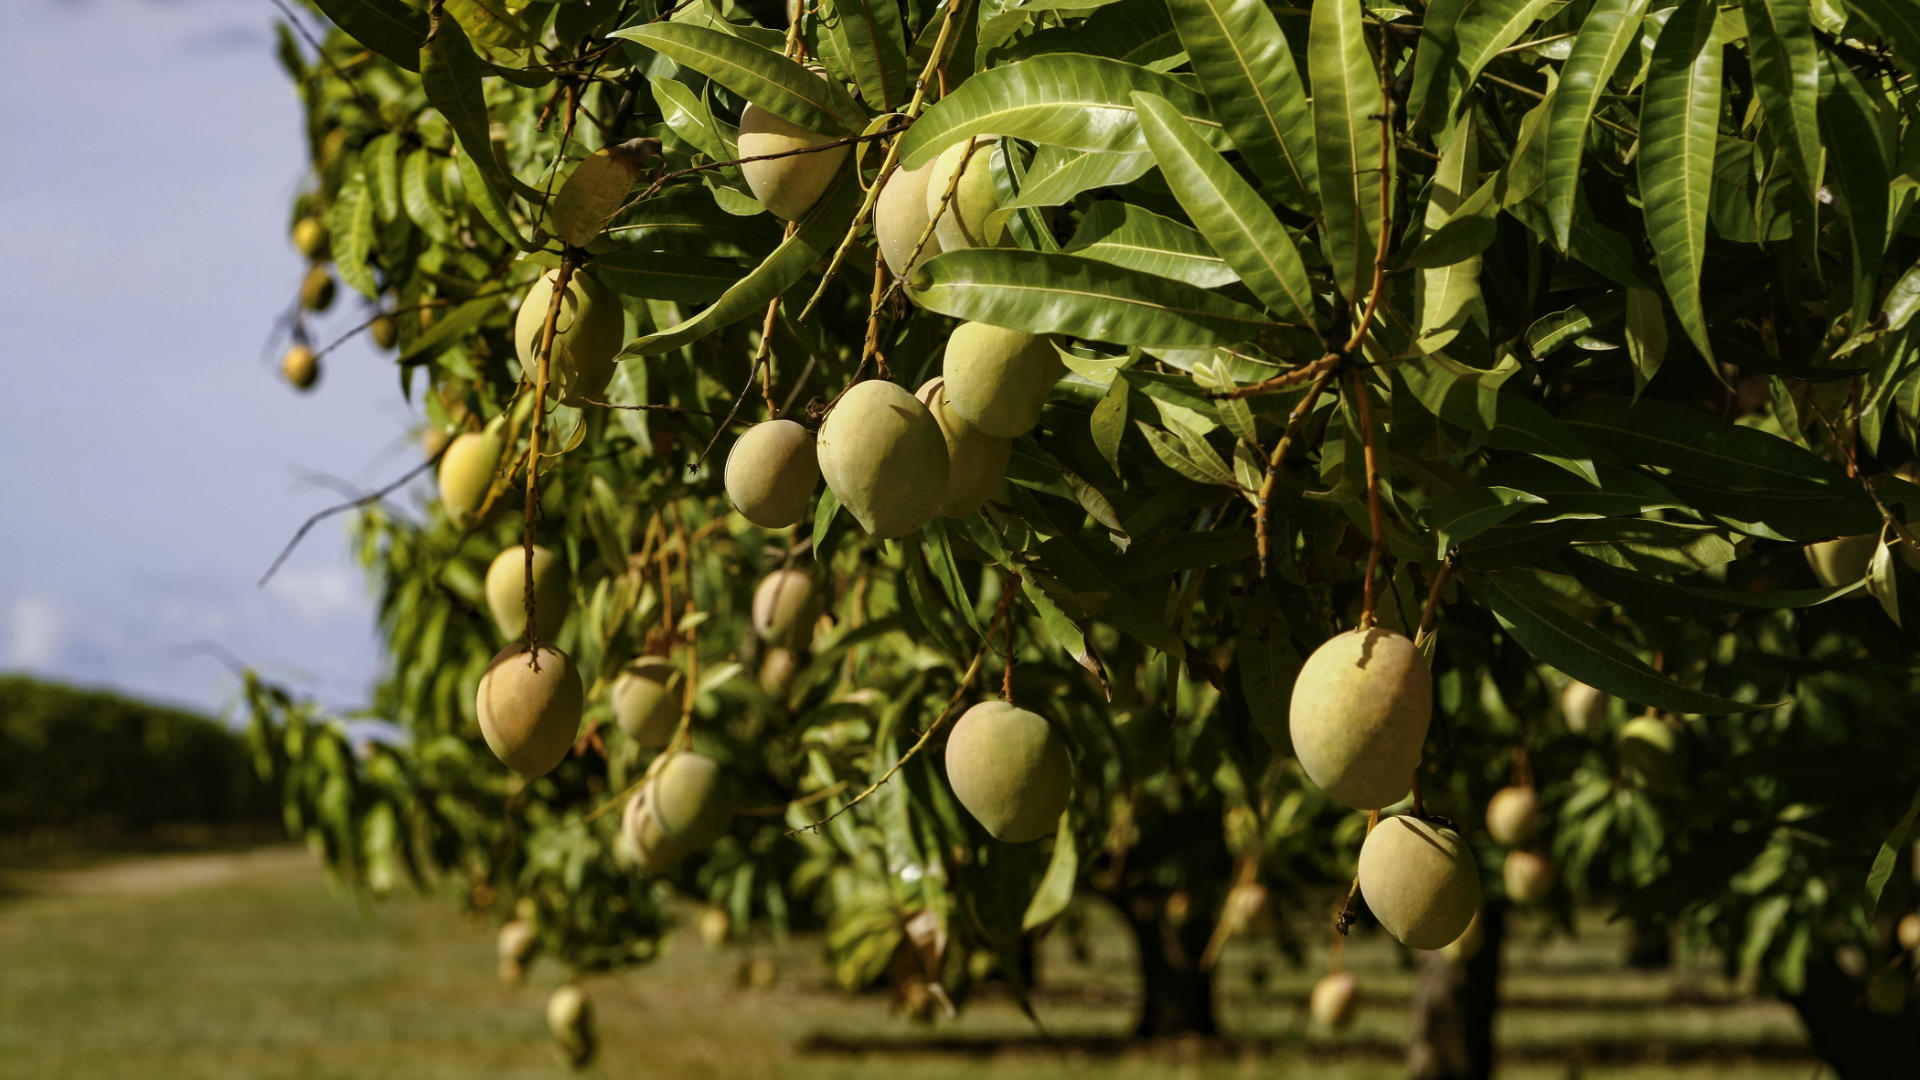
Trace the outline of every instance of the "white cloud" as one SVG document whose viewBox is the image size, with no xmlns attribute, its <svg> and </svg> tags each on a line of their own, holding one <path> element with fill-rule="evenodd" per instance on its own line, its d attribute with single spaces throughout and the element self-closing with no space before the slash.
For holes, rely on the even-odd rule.
<svg viewBox="0 0 1920 1080">
<path fill-rule="evenodd" d="M 15 600 L 8 614 L 10 662 L 13 666 L 29 669 L 41 669 L 51 666 L 60 654 L 66 631 L 65 621 L 57 610 L 44 599 L 29 596 Z"/>
</svg>

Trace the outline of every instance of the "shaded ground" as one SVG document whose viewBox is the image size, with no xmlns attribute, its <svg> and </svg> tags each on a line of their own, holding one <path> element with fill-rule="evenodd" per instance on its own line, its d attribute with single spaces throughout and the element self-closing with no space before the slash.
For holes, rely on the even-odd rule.
<svg viewBox="0 0 1920 1080">
<path fill-rule="evenodd" d="M 545 963 L 526 987 L 506 987 L 494 978 L 490 927 L 463 922 L 439 901 L 409 897 L 371 906 L 337 893 L 303 851 L 277 848 L 0 871 L 0 1077 L 498 1077 L 564 1077 L 544 1032 L 542 1003 L 562 973 Z M 1308 1027 L 1303 1002 L 1321 961 L 1296 969 L 1265 946 L 1236 941 L 1223 960 L 1221 1010 L 1228 1041 L 1144 1045 L 1124 1040 L 1134 1004 L 1129 946 L 1114 925 L 1096 916 L 1083 963 L 1056 940 L 1043 949 L 1042 1037 L 1005 999 L 977 999 L 958 1020 L 923 1028 L 888 1016 L 884 997 L 848 997 L 831 988 L 818 948 L 810 941 L 708 950 L 686 935 L 652 968 L 591 981 L 604 1051 L 594 1075 L 730 1080 L 976 1080 L 987 1067 L 999 1078 L 1073 1074 L 1092 1080 L 1310 1076 L 1319 1080 L 1397 1080 L 1411 973 L 1378 937 L 1357 939 L 1345 961 L 1363 980 L 1363 1007 L 1351 1031 L 1328 1037 Z M 1773 1002 L 1736 999 L 1725 984 L 1703 972 L 1647 974 L 1616 971 L 1622 940 L 1597 924 L 1575 941 L 1546 937 L 1522 925 L 1512 941 L 1499 1034 L 1508 1078 L 1807 1080 L 1815 1069 L 1793 1014 Z M 748 958 L 770 958 L 779 974 L 769 990 L 742 990 L 733 975 Z"/>
</svg>

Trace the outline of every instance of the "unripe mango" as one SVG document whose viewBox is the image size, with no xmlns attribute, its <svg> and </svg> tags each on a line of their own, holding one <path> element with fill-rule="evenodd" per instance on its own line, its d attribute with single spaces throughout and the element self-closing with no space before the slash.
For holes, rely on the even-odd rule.
<svg viewBox="0 0 1920 1080">
<path fill-rule="evenodd" d="M 1879 533 L 1867 533 L 1811 544 L 1804 549 L 1807 562 L 1822 585 L 1831 588 L 1858 582 L 1866 576 L 1879 543 Z"/>
<path fill-rule="evenodd" d="M 331 306 L 336 292 L 334 281 L 324 266 L 317 265 L 310 268 L 302 283 L 300 294 L 301 305 L 308 310 L 321 313 Z"/>
<path fill-rule="evenodd" d="M 509 768 L 527 777 L 544 775 L 558 765 L 572 747 L 582 714 L 584 694 L 578 670 L 563 652 L 542 643 L 537 650 L 538 671 L 531 666 L 525 646 L 516 644 L 497 653 L 480 680 L 476 699 L 480 729 L 489 747 Z"/>
<path fill-rule="evenodd" d="M 319 254 L 325 242 L 326 237 L 324 225 L 317 217 L 307 216 L 298 220 L 293 227 L 291 234 L 292 241 L 301 254 L 310 259 Z"/>
<path fill-rule="evenodd" d="M 456 435 L 441 457 L 437 474 L 440 497 L 447 514 L 456 526 L 466 527 L 485 499 L 504 450 L 504 439 L 492 429 L 480 433 L 469 432 Z"/>
<path fill-rule="evenodd" d="M 1449 961 L 1457 964 L 1466 962 L 1478 953 L 1484 941 L 1484 934 L 1480 918 L 1480 912 L 1476 911 L 1465 930 L 1452 942 L 1442 948 L 1440 952 Z"/>
<path fill-rule="evenodd" d="M 312 349 L 302 344 L 297 344 L 290 347 L 284 355 L 282 365 L 283 375 L 291 385 L 300 390 L 308 390 L 316 383 L 319 375 L 319 365 L 317 357 Z"/>
<path fill-rule="evenodd" d="M 949 337 L 944 354 L 942 373 L 945 380 L 947 400 L 957 415 L 983 434 L 1011 439 L 1026 434 L 1038 423 L 1043 406 L 1065 367 L 1047 338 L 980 323 L 962 323 Z"/>
<path fill-rule="evenodd" d="M 1666 794 L 1677 791 L 1686 774 L 1687 756 L 1678 728 L 1673 724 L 1653 716 L 1639 716 L 1624 725 L 1619 734 L 1619 752 L 1621 763 L 1628 777 L 1638 786 L 1651 792 Z"/>
<path fill-rule="evenodd" d="M 962 806 L 995 838 L 1011 843 L 1025 843 L 1053 833 L 1072 792 L 1071 766 L 1064 744 L 1044 717 L 1002 701 L 986 701 L 971 707 L 957 722 L 947 742 L 945 761 L 949 783 Z"/>
<path fill-rule="evenodd" d="M 625 340 L 624 318 L 618 297 L 582 270 L 571 273 L 555 324 L 555 334 L 549 361 L 548 396 L 565 403 L 580 404 L 583 398 L 600 399 L 616 368 L 614 360 Z M 529 383 L 538 380 L 540 349 L 559 271 L 551 270 L 542 275 L 531 287 L 516 316 L 514 335 L 516 353 Z"/>
<path fill-rule="evenodd" d="M 768 574 L 756 588 L 752 605 L 752 625 L 757 635 L 763 640 L 797 650 L 805 647 L 810 639 L 817 610 L 815 587 L 811 575 L 798 569 L 782 569 Z"/>
<path fill-rule="evenodd" d="M 1366 903 L 1380 924 L 1407 947 L 1424 950 L 1440 949 L 1460 937 L 1472 921 L 1482 899 L 1477 866 L 1467 845 L 1456 831 L 1405 814 L 1382 819 L 1363 842 L 1358 859 L 1358 883 Z"/>
<path fill-rule="evenodd" d="M 637 658 L 627 665 L 614 680 L 610 692 L 610 705 L 617 726 L 643 749 L 656 749 L 665 747 L 678 727 L 682 714 L 679 671 L 666 657 L 647 655 Z"/>
<path fill-rule="evenodd" d="M 1514 785 L 1500 789 L 1490 799 L 1486 809 L 1485 818 L 1488 833 L 1495 842 L 1505 847 L 1514 848 L 1523 847 L 1532 842 L 1539 830 L 1538 799 L 1535 790 L 1529 786 Z"/>
<path fill-rule="evenodd" d="M 1920 912 L 1910 912 L 1899 921 L 1896 928 L 1896 937 L 1902 949 L 1909 951 L 1920 950 Z"/>
<path fill-rule="evenodd" d="M 525 585 L 526 554 L 522 545 L 513 545 L 502 550 L 491 563 L 485 578 L 485 592 L 489 610 L 503 638 L 511 640 L 523 637 L 526 628 Z M 546 547 L 536 544 L 533 549 L 533 567 L 537 638 L 543 642 L 555 639 L 564 623 L 570 604 L 570 575 L 566 566 Z"/>
<path fill-rule="evenodd" d="M 575 1067 L 584 1066 L 593 1058 L 595 1046 L 591 1002 L 580 988 L 568 983 L 555 990 L 549 999 L 546 1014 L 550 1031 L 558 1043 L 564 1057 Z"/>
<path fill-rule="evenodd" d="M 817 443 L 820 470 L 829 488 L 865 531 L 876 538 L 900 537 L 918 530 L 932 518 L 946 495 L 949 469 L 945 440 L 931 413 L 919 400 L 896 384 L 876 379 L 858 383 L 844 393 L 820 427 Z"/>
<path fill-rule="evenodd" d="M 1291 698 L 1290 729 L 1295 753 L 1308 777 L 1333 799 L 1354 809 L 1373 810 L 1387 806 L 1406 796 L 1418 765 L 1432 710 L 1432 679 L 1424 660 L 1409 638 L 1375 627 L 1341 633 L 1315 650 L 1300 669 Z"/>
<path fill-rule="evenodd" d="M 709 847 L 725 833 L 733 820 L 733 802 L 719 766 L 713 759 L 684 750 L 672 755 L 630 801 L 623 815 L 623 830 L 633 842 L 639 868 L 654 873 L 662 873 L 681 862 L 689 853 Z"/>
<path fill-rule="evenodd" d="M 398 339 L 398 325 L 391 315 L 383 313 L 375 317 L 369 324 L 370 335 L 377 346 L 383 349 L 393 348 Z"/>
<path fill-rule="evenodd" d="M 803 520 L 821 478 L 813 435 L 801 425 L 789 419 L 775 419 L 752 426 L 736 440 L 729 453 L 724 472 L 724 486 L 734 507 L 749 521 L 764 528 L 785 528 Z"/>
<path fill-rule="evenodd" d="M 772 215 L 787 220 L 799 220 L 815 205 L 848 156 L 850 147 L 844 144 L 834 148 L 767 160 L 742 162 L 741 170 L 754 196 Z M 808 130 L 750 102 L 742 110 L 737 144 L 742 158 L 788 152 L 832 142 L 834 137 Z"/>
<path fill-rule="evenodd" d="M 724 945 L 730 935 L 731 927 L 731 920 L 727 911 L 719 907 L 707 906 L 700 911 L 697 922 L 697 934 L 708 948 L 717 948 Z"/>
<path fill-rule="evenodd" d="M 767 650 L 763 657 L 758 678 L 762 690 L 768 694 L 777 697 L 785 694 L 799 666 L 798 656 L 794 650 L 786 647 L 775 647 Z"/>
<path fill-rule="evenodd" d="M 1357 1004 L 1357 981 L 1351 973 L 1342 971 L 1326 974 L 1315 984 L 1310 994 L 1309 1007 L 1311 1018 L 1317 1023 L 1331 1030 L 1343 1029 L 1351 1023 Z"/>
<path fill-rule="evenodd" d="M 949 463 L 949 480 L 938 512 L 943 516 L 957 518 L 975 512 L 991 498 L 1002 482 L 1010 459 L 1012 444 L 1010 439 L 988 435 L 975 429 L 956 413 L 947 399 L 944 377 L 936 377 L 923 384 L 916 395 L 926 406 L 940 428 L 946 446 Z"/>
<path fill-rule="evenodd" d="M 1583 736 L 1598 732 L 1605 724 L 1609 706 L 1609 696 L 1596 688 L 1577 680 L 1571 680 L 1562 692 L 1561 704 L 1563 720 L 1569 732 Z"/>
<path fill-rule="evenodd" d="M 1508 851 L 1503 867 L 1503 879 L 1508 896 L 1516 903 L 1523 905 L 1537 903 L 1551 892 L 1556 876 L 1553 863 L 1541 854 L 1525 850 Z"/>
<path fill-rule="evenodd" d="M 531 953 L 536 941 L 532 926 L 518 919 L 514 919 L 503 923 L 498 932 L 496 940 L 496 951 L 499 959 L 524 962 Z"/>
<path fill-rule="evenodd" d="M 976 136 L 948 147 L 928 167 L 925 198 L 927 216 L 936 220 L 936 236 L 943 252 L 973 247 L 990 247 L 998 244 L 1004 233 L 1004 223 L 989 223 L 989 217 L 999 208 L 991 173 L 991 159 L 998 136 Z M 952 200 L 943 208 L 942 200 L 964 158 L 966 166 Z M 977 146 L 968 158 L 969 141 Z"/>
<path fill-rule="evenodd" d="M 926 193 L 933 163 L 929 162 L 914 170 L 898 168 L 888 177 L 877 200 L 874 212 L 874 229 L 877 242 L 889 270 L 895 277 L 904 279 L 927 260 L 940 253 L 941 247 L 937 235 L 928 236 L 910 267 L 907 261 L 931 220 Z"/>
</svg>

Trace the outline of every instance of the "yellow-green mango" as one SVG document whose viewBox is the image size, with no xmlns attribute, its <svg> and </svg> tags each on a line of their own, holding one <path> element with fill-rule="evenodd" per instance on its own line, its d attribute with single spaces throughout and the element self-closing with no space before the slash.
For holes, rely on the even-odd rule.
<svg viewBox="0 0 1920 1080">
<path fill-rule="evenodd" d="M 1432 711 L 1432 678 L 1424 660 L 1407 637 L 1376 627 L 1343 632 L 1316 649 L 1302 666 L 1291 697 L 1290 730 L 1295 753 L 1309 779 L 1335 800 L 1354 809 L 1373 810 L 1387 806 L 1406 796 L 1418 766 Z"/>
<path fill-rule="evenodd" d="M 1358 988 L 1356 978 L 1349 972 L 1342 971 L 1326 974 L 1312 988 L 1309 1004 L 1311 1018 L 1317 1023 L 1331 1030 L 1341 1030 L 1351 1023 L 1357 1004 Z"/>
<path fill-rule="evenodd" d="M 916 395 L 926 406 L 940 428 L 946 446 L 949 463 L 949 478 L 945 494 L 938 511 L 943 516 L 957 518 L 975 512 L 993 496 L 1002 483 L 1010 458 L 1012 443 L 1010 439 L 988 435 L 974 428 L 956 413 L 947 399 L 944 377 L 935 377 L 922 385 Z"/>
<path fill-rule="evenodd" d="M 752 626 L 762 640 L 796 650 L 804 649 L 810 640 L 817 611 L 816 591 L 812 576 L 804 571 L 790 568 L 771 572 L 757 585 L 752 604 Z"/>
<path fill-rule="evenodd" d="M 952 145 L 935 158 L 928 168 L 925 198 L 927 216 L 936 220 L 936 236 L 943 251 L 956 251 L 964 248 L 997 246 L 1004 235 L 1004 223 L 989 221 L 998 206 L 991 173 L 991 158 L 999 136 L 977 136 Z M 949 205 L 942 207 L 942 201 L 964 157 L 967 165 Z M 967 158 L 969 142 L 978 146 Z"/>
<path fill-rule="evenodd" d="M 614 681 L 609 694 L 610 705 L 617 726 L 643 749 L 657 749 L 665 747 L 678 727 L 682 716 L 681 684 L 678 670 L 666 656 L 646 655 L 637 658 L 624 667 Z"/>
<path fill-rule="evenodd" d="M 1850 536 L 1808 545 L 1804 550 L 1807 562 L 1822 585 L 1831 588 L 1858 582 L 1866 576 L 1879 542 L 1878 532 Z"/>
<path fill-rule="evenodd" d="M 766 528 L 783 528 L 800 522 L 805 516 L 821 477 L 812 433 L 794 420 L 776 419 L 753 425 L 736 440 L 728 455 L 724 471 L 724 487 L 735 509 L 754 524 Z"/>
<path fill-rule="evenodd" d="M 1654 716 L 1644 715 L 1628 721 L 1620 730 L 1618 746 L 1621 762 L 1629 779 L 1645 790 L 1661 794 L 1670 794 L 1678 790 L 1687 773 L 1687 752 L 1677 725 Z"/>
<path fill-rule="evenodd" d="M 755 199 L 773 215 L 786 220 L 799 220 L 816 204 L 847 158 L 851 146 L 844 144 L 829 149 L 766 160 L 742 162 L 741 170 Z M 785 153 L 830 142 L 837 138 L 804 128 L 750 102 L 742 110 L 737 144 L 742 158 Z"/>
<path fill-rule="evenodd" d="M 1571 680 L 1562 691 L 1561 708 L 1563 720 L 1569 732 L 1584 736 L 1599 732 L 1605 724 L 1609 707 L 1609 696 L 1602 691 L 1578 680 Z"/>
<path fill-rule="evenodd" d="M 502 550 L 491 563 L 485 577 L 485 593 L 488 607 L 496 626 L 505 640 L 522 638 L 526 628 L 525 594 L 526 578 L 526 557 L 524 547 L 516 544 Z M 543 642 L 554 641 L 565 621 L 571 601 L 570 576 L 567 568 L 549 548 L 536 544 L 533 549 L 533 568 L 537 638 Z"/>
<path fill-rule="evenodd" d="M 383 313 L 375 317 L 369 324 L 370 335 L 377 346 L 382 349 L 391 349 L 398 341 L 398 324 L 391 315 Z"/>
<path fill-rule="evenodd" d="M 1540 854 L 1526 850 L 1508 851 L 1503 867 L 1503 878 L 1508 897 L 1517 903 L 1524 905 L 1538 903 L 1551 892 L 1555 879 L 1555 869 L 1552 862 Z"/>
<path fill-rule="evenodd" d="M 907 261 L 931 221 L 926 193 L 933 162 L 929 162 L 914 170 L 897 168 L 884 183 L 874 211 L 874 229 L 877 242 L 889 270 L 897 278 L 908 279 L 912 272 L 942 250 L 937 235 L 928 236 L 910 267 Z"/>
<path fill-rule="evenodd" d="M 1505 847 L 1514 848 L 1523 847 L 1532 842 L 1539 832 L 1538 796 L 1531 786 L 1514 785 L 1500 789 L 1490 799 L 1485 812 L 1485 820 L 1488 833 L 1495 842 Z"/>
<path fill-rule="evenodd" d="M 1405 946 L 1422 950 L 1441 949 L 1461 936 L 1472 921 L 1482 900 L 1478 869 L 1470 849 L 1456 831 L 1405 814 L 1382 819 L 1363 842 L 1358 859 L 1358 880 L 1361 893 L 1377 921 Z"/>
<path fill-rule="evenodd" d="M 305 391 L 315 385 L 319 376 L 319 365 L 317 357 L 312 349 L 302 344 L 297 344 L 290 347 L 284 355 L 282 365 L 283 375 L 291 385 L 300 390 Z"/>
<path fill-rule="evenodd" d="M 584 398 L 601 399 L 616 367 L 614 359 L 623 346 L 625 333 L 624 317 L 618 297 L 584 271 L 572 272 L 555 323 L 555 335 L 549 362 L 548 396 L 564 403 L 580 404 Z M 559 271 L 550 269 L 531 286 L 516 316 L 514 337 L 517 355 L 529 384 L 538 381 L 538 357 Z"/>
<path fill-rule="evenodd" d="M 1052 834 L 1072 792 L 1071 765 L 1063 742 L 1043 717 L 1003 701 L 986 701 L 972 707 L 958 720 L 947 742 L 945 761 L 949 784 L 960 803 L 993 837 L 1009 843 L 1024 843 Z"/>
<path fill-rule="evenodd" d="M 302 255 L 310 259 L 318 255 L 327 239 L 324 225 L 317 217 L 307 216 L 298 220 L 293 227 L 291 235 L 293 243 Z"/>
<path fill-rule="evenodd" d="M 303 280 L 300 292 L 300 304 L 309 311 L 323 312 L 331 306 L 336 292 L 334 280 L 324 266 L 316 265 L 311 267 Z"/>
<path fill-rule="evenodd" d="M 454 437 L 440 459 L 437 475 L 441 501 L 449 517 L 456 526 L 465 527 L 481 506 L 490 487 L 504 451 L 504 440 L 497 430 L 491 428 L 483 432 L 467 432 Z"/>
<path fill-rule="evenodd" d="M 531 666 L 524 645 L 511 645 L 496 655 L 479 681 L 476 703 L 480 728 L 489 747 L 508 767 L 525 776 L 541 776 L 556 767 L 572 747 L 583 711 L 583 690 L 579 672 L 565 653 L 542 643 L 537 650 L 538 671 Z"/>
<path fill-rule="evenodd" d="M 820 470 L 829 488 L 865 531 L 876 538 L 900 537 L 918 530 L 934 516 L 945 496 L 949 475 L 946 444 L 938 423 L 918 398 L 892 382 L 874 379 L 859 383 L 844 393 L 820 426 L 817 445 Z"/>
<path fill-rule="evenodd" d="M 1065 367 L 1047 337 L 972 322 L 960 324 L 949 337 L 944 353 L 942 373 L 948 402 L 958 416 L 983 434 L 1011 439 L 1026 434 L 1038 423 L 1044 404 Z"/>
<path fill-rule="evenodd" d="M 546 1013 L 549 1028 L 566 1060 L 576 1068 L 585 1066 L 594 1057 L 595 1045 L 593 1014 L 590 1000 L 578 986 L 570 983 L 557 988 L 549 998 Z"/>
<path fill-rule="evenodd" d="M 692 852 L 711 846 L 729 829 L 735 808 L 723 773 L 715 760 L 689 751 L 674 752 L 630 801 L 623 818 L 623 827 L 632 841 L 640 868 L 656 874 L 672 868 Z"/>
</svg>

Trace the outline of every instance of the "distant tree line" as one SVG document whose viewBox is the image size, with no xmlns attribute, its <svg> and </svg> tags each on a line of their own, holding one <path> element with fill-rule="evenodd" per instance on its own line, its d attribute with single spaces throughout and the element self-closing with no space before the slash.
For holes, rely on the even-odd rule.
<svg viewBox="0 0 1920 1080">
<path fill-rule="evenodd" d="M 101 692 L 45 683 L 23 677 L 0 677 L 0 837 L 16 837 L 48 829 L 93 837 L 136 836 L 175 826 L 246 826 L 277 823 L 277 796 L 261 779 L 240 736 L 207 717 Z"/>
</svg>

